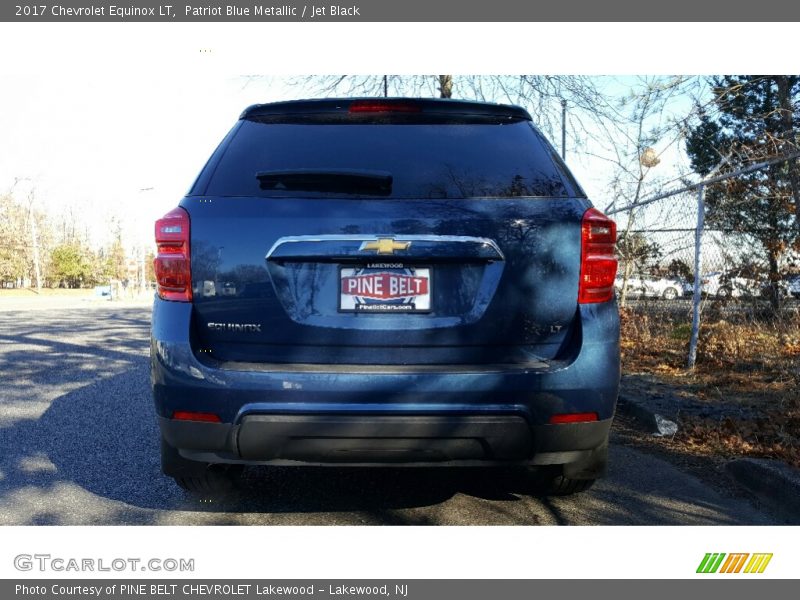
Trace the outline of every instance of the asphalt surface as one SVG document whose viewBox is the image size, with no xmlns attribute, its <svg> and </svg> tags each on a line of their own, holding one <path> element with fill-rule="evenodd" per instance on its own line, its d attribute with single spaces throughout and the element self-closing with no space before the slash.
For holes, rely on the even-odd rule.
<svg viewBox="0 0 800 600">
<path fill-rule="evenodd" d="M 583 494 L 562 498 L 544 498 L 527 495 L 514 478 L 485 471 L 453 470 L 247 468 L 240 489 L 223 501 L 201 501 L 187 494 L 160 473 L 157 429 L 149 391 L 148 348 L 149 308 L 89 304 L 73 308 L 26 310 L 0 310 L 0 525 L 58 524 L 154 524 L 175 525 L 202 524 L 450 524 L 457 525 L 638 524 L 772 524 L 774 519 L 747 501 L 680 470 L 657 456 L 612 441 L 610 475 Z"/>
</svg>

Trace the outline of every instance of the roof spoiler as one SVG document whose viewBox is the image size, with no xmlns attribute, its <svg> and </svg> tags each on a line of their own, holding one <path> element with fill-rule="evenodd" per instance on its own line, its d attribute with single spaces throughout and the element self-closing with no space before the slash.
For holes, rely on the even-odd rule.
<svg viewBox="0 0 800 600">
<path fill-rule="evenodd" d="M 531 115 L 520 106 L 450 99 L 392 98 L 373 98 L 322 99 L 287 101 L 252 105 L 242 112 L 239 119 L 274 119 L 316 116 L 321 117 L 328 115 L 332 117 L 369 113 L 374 114 L 436 115 L 441 116 L 487 118 L 531 121 Z"/>
</svg>

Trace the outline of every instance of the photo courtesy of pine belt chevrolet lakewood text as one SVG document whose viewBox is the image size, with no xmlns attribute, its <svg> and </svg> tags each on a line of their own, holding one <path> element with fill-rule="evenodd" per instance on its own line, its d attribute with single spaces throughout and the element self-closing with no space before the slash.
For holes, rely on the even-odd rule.
<svg viewBox="0 0 800 600">
<path fill-rule="evenodd" d="M 523 108 L 463 101 L 380 98 L 281 102 L 248 107 L 215 151 L 185 197 L 155 225 L 157 294 L 152 315 L 151 353 L 152 389 L 161 433 L 163 472 L 189 491 L 207 495 L 227 490 L 245 465 L 451 466 L 511 468 L 545 494 L 567 494 L 584 490 L 606 472 L 609 431 L 617 399 L 620 375 L 619 322 L 614 290 L 616 225 L 596 209 Z"/>
</svg>

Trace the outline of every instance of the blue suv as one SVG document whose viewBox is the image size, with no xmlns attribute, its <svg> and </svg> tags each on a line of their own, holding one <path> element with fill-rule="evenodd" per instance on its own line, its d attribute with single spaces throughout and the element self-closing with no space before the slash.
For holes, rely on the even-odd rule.
<svg viewBox="0 0 800 600">
<path fill-rule="evenodd" d="M 460 466 L 522 467 L 549 494 L 580 492 L 605 473 L 609 431 L 617 398 L 620 373 L 618 312 L 614 294 L 616 225 L 596 210 L 526 111 L 514 106 L 447 100 L 377 99 L 325 99 L 249 106 L 215 151 L 185 197 L 155 225 L 157 295 L 153 308 L 151 348 L 152 388 L 162 439 L 162 471 L 191 492 L 212 493 L 225 489 L 245 465 Z"/>
</svg>

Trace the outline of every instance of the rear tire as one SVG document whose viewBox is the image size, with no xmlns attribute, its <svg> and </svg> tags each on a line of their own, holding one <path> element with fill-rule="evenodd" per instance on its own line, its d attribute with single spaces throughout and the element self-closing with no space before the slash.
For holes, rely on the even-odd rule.
<svg viewBox="0 0 800 600">
<path fill-rule="evenodd" d="M 526 486 L 533 494 L 549 496 L 566 496 L 588 490 L 598 478 L 603 477 L 607 474 L 608 464 L 608 437 L 603 443 L 578 461 L 561 465 L 531 466 L 527 468 Z"/>
<path fill-rule="evenodd" d="M 161 458 L 162 472 L 173 478 L 179 487 L 195 495 L 205 498 L 209 498 L 222 496 L 230 492 L 234 489 L 243 469 L 242 465 L 217 464 L 194 461 L 182 457 L 178 450 L 161 438 Z"/>
<path fill-rule="evenodd" d="M 554 466 L 550 467 L 532 467 L 529 471 L 527 475 L 528 490 L 536 495 L 553 496 L 565 496 L 586 491 L 595 483 L 596 479 L 576 479 L 564 476 L 561 466 Z"/>
<path fill-rule="evenodd" d="M 554 496 L 564 496 L 582 492 L 589 489 L 595 483 L 596 479 L 570 479 L 562 475 L 558 475 L 550 480 L 547 485 L 547 494 Z"/>
<path fill-rule="evenodd" d="M 668 300 L 674 300 L 678 298 L 678 290 L 671 287 L 667 287 L 664 291 L 662 295 L 663 299 Z"/>
<path fill-rule="evenodd" d="M 239 474 L 236 470 L 231 469 L 221 465 L 210 465 L 206 472 L 200 476 L 182 476 L 173 478 L 177 485 L 183 489 L 195 495 L 203 497 L 217 497 L 229 493 L 235 489 Z"/>
</svg>

